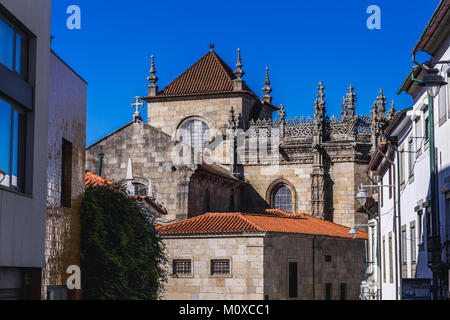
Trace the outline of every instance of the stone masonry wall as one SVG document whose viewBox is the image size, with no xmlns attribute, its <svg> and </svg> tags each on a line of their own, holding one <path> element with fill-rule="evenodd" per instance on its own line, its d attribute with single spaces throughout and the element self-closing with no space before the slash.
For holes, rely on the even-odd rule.
<svg viewBox="0 0 450 320">
<path fill-rule="evenodd" d="M 228 124 L 230 108 L 233 106 L 236 116 L 241 115 L 240 122 L 241 126 L 247 125 L 253 100 L 247 97 L 242 97 L 234 95 L 222 95 L 218 97 L 204 98 L 194 98 L 190 99 L 186 97 L 164 101 L 148 103 L 148 123 L 153 126 L 157 127 L 171 136 L 175 137 L 179 126 L 184 120 L 190 117 L 198 117 L 204 120 L 210 129 L 217 130 L 226 129 Z"/>
<path fill-rule="evenodd" d="M 45 240 L 45 265 L 42 271 L 42 280 L 41 295 L 43 300 L 47 298 L 47 286 L 66 285 L 68 275 L 65 270 L 71 265 L 80 266 L 80 237 L 81 233 L 80 222 L 80 208 L 85 190 L 85 154 L 87 85 L 60 60 L 53 54 L 51 54 L 51 68 L 48 148 L 48 162 L 47 175 L 48 183 L 46 231 Z M 72 195 L 71 208 L 61 207 L 61 186 L 62 142 L 63 138 L 72 143 Z M 69 297 L 77 299 L 81 299 L 81 290 L 74 290 Z"/>
<path fill-rule="evenodd" d="M 264 245 L 264 294 L 269 296 L 270 300 L 289 299 L 288 276 L 289 261 L 297 262 L 298 294 L 298 300 L 325 300 L 325 284 L 331 283 L 331 300 L 340 300 L 340 284 L 346 284 L 347 300 L 359 300 L 360 282 L 364 279 L 364 251 L 365 245 L 363 240 L 328 238 L 321 236 L 316 237 L 301 235 L 273 234 L 265 238 Z M 330 255 L 331 261 L 327 262 L 325 257 Z M 313 240 L 315 249 L 313 251 Z"/>
<path fill-rule="evenodd" d="M 188 202 L 189 180 L 193 172 L 190 168 L 176 167 L 172 159 L 172 153 L 174 149 L 174 144 L 168 135 L 148 125 L 141 121 L 137 121 L 130 124 L 91 146 L 87 150 L 86 169 L 98 174 L 99 153 L 104 152 L 102 171 L 102 176 L 121 184 L 126 183 L 128 159 L 131 157 L 134 181 L 143 183 L 150 189 L 150 181 L 157 200 L 167 209 L 168 215 L 161 218 L 169 221 L 177 218 L 186 218 L 188 214 Z"/>
<path fill-rule="evenodd" d="M 240 202 L 241 204 L 241 191 L 242 185 L 229 182 L 223 179 L 218 179 L 213 176 L 199 172 L 198 172 L 193 175 L 189 184 L 189 217 L 193 217 L 208 212 L 228 212 L 241 211 Z M 209 202 L 209 208 L 206 208 L 207 204 L 206 202 Z M 209 197 L 209 201 L 205 200 Z"/>
<path fill-rule="evenodd" d="M 220 237 L 206 237 L 163 238 L 166 246 L 169 259 L 167 266 L 167 271 L 172 274 L 172 259 L 192 259 L 192 275 L 186 276 L 169 276 L 162 299 L 167 300 L 241 300 L 262 300 L 264 287 L 263 280 L 263 265 L 264 241 L 262 236 L 241 237 L 237 236 L 231 237 L 224 236 Z M 215 258 L 226 258 L 231 259 L 231 276 L 211 276 L 210 271 L 210 260 Z"/>
</svg>

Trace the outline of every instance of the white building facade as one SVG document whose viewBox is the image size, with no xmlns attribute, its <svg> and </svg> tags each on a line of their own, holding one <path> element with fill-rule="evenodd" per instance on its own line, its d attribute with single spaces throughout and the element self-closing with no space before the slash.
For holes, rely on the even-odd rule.
<svg viewBox="0 0 450 320">
<path fill-rule="evenodd" d="M 379 216 L 371 222 L 376 226 L 369 230 L 370 259 L 373 263 L 374 269 L 369 279 L 370 289 L 378 293 L 377 298 L 390 300 L 401 299 L 425 299 L 430 297 L 430 291 L 426 289 L 432 282 L 433 275 L 430 268 L 427 248 L 429 235 L 431 235 L 431 220 L 430 145 L 431 141 L 429 113 L 430 105 L 427 91 L 416 79 L 422 79 L 426 72 L 418 67 L 410 73 L 398 92 L 407 92 L 413 99 L 413 106 L 397 114 L 395 121 L 385 130 L 384 134 L 387 142 L 380 143 L 372 159 L 369 169 L 382 187 L 378 187 Z M 439 230 L 441 242 L 441 260 L 438 285 L 440 298 L 448 298 L 448 271 L 450 234 L 450 93 L 448 84 L 440 87 L 439 93 L 433 100 L 433 122 L 436 156 L 435 158 L 439 220 Z M 432 61 L 439 62 L 434 66 L 439 70 L 439 74 L 448 83 L 450 71 L 450 37 L 448 26 L 450 22 L 449 1 L 441 1 L 433 16 L 413 52 L 423 51 L 430 54 Z"/>
</svg>

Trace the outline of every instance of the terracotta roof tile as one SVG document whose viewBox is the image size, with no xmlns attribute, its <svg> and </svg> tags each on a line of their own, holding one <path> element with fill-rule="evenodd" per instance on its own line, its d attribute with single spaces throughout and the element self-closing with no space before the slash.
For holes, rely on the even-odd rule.
<svg viewBox="0 0 450 320">
<path fill-rule="evenodd" d="M 320 235 L 332 237 L 347 238 L 353 237 L 349 234 L 350 228 L 304 214 L 293 214 L 280 210 L 267 210 L 265 214 L 231 213 L 208 213 L 192 218 L 162 226 L 158 228 L 161 234 L 170 235 L 195 234 L 217 234 L 253 232 L 264 232 L 287 233 L 314 235 Z M 367 239 L 367 233 L 359 232 L 356 239 Z"/>
<path fill-rule="evenodd" d="M 91 186 L 103 186 L 116 187 L 117 185 L 112 181 L 102 177 L 92 172 L 88 171 L 86 171 L 85 178 L 85 185 L 86 187 Z"/>
<path fill-rule="evenodd" d="M 154 200 L 148 196 L 133 196 L 132 198 L 143 200 L 145 201 L 156 210 L 163 215 L 167 215 L 167 210 L 162 207 Z"/>
<path fill-rule="evenodd" d="M 210 51 L 178 77 L 174 80 L 157 95 L 157 97 L 163 97 L 184 96 L 210 94 L 223 93 L 228 93 L 233 92 L 233 79 L 236 78 L 231 69 L 214 51 Z M 252 92 L 248 87 L 244 84 L 244 91 Z"/>
</svg>

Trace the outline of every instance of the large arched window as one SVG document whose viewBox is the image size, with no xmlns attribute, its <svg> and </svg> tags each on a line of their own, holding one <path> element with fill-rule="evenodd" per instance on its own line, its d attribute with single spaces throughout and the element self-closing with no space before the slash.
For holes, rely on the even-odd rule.
<svg viewBox="0 0 450 320">
<path fill-rule="evenodd" d="M 285 185 L 280 185 L 278 188 L 274 189 L 273 198 L 273 207 L 279 209 L 281 209 L 288 212 L 292 212 L 292 194 L 289 188 Z"/>
<path fill-rule="evenodd" d="M 209 128 L 206 123 L 198 119 L 193 119 L 184 123 L 180 128 L 180 132 L 179 137 L 180 137 L 180 141 L 196 149 L 202 149 L 208 145 L 210 137 L 210 132 Z"/>
</svg>

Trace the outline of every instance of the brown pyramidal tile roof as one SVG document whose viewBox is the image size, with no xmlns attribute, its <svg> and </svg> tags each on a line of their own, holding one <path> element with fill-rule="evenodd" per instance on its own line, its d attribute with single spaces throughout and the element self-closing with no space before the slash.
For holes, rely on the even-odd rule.
<svg viewBox="0 0 450 320">
<path fill-rule="evenodd" d="M 157 95 L 159 97 L 187 96 L 198 95 L 224 93 L 229 93 L 234 91 L 233 80 L 237 78 L 233 73 L 232 69 L 213 51 L 210 51 L 178 77 L 174 80 Z M 244 91 L 248 91 L 252 93 L 252 91 L 244 84 Z"/>
</svg>

